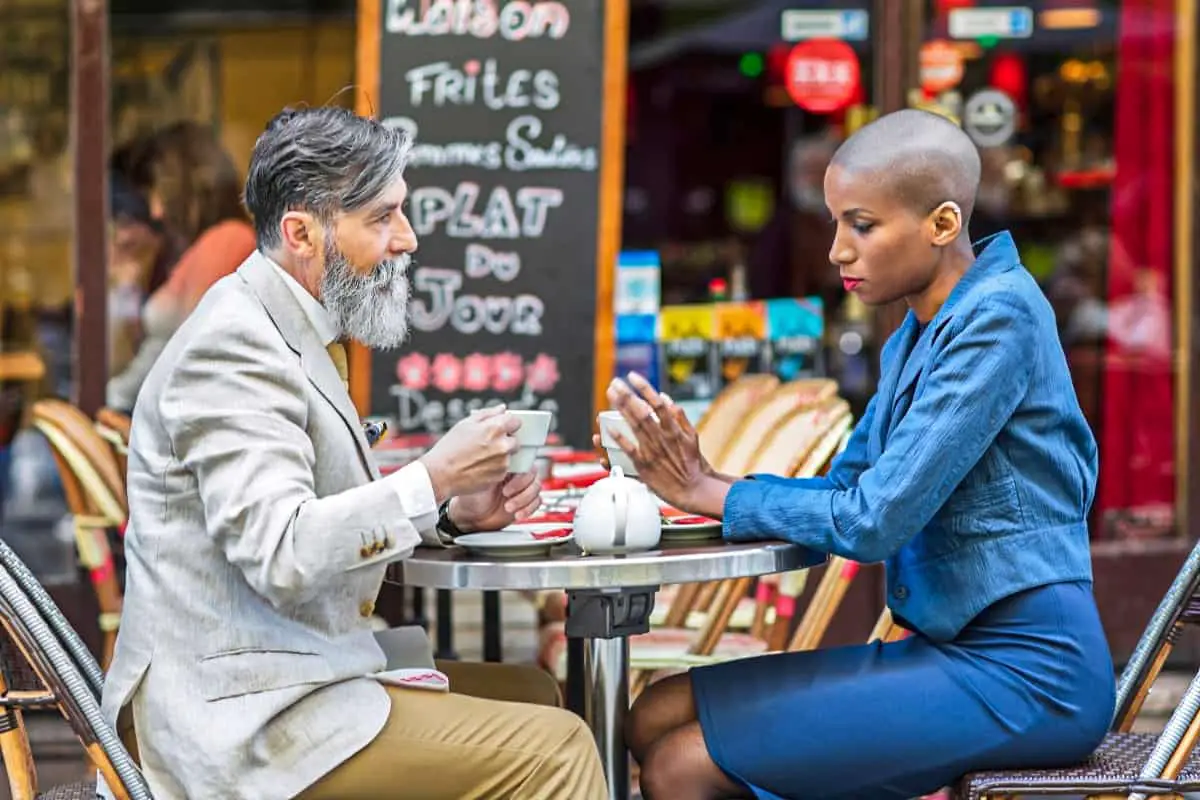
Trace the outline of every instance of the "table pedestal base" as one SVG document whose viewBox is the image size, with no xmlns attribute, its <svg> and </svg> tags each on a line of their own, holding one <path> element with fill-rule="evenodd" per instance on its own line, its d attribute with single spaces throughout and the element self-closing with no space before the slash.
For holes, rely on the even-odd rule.
<svg viewBox="0 0 1200 800">
<path fill-rule="evenodd" d="M 565 630 L 567 637 L 586 639 L 584 670 L 585 717 L 595 737 L 609 790 L 610 800 L 628 800 L 630 795 L 629 762 L 623 735 L 626 715 L 629 708 L 629 636 L 647 632 L 657 587 L 626 587 L 628 588 L 575 590 L 569 592 Z"/>
</svg>

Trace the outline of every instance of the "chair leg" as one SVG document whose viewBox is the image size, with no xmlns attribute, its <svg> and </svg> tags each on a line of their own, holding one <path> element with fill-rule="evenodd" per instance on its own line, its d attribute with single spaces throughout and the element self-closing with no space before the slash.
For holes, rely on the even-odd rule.
<svg viewBox="0 0 1200 800">
<path fill-rule="evenodd" d="M 0 758 L 3 762 L 13 800 L 34 800 L 37 794 L 37 776 L 35 764 L 23 718 L 22 712 L 15 708 L 0 709 Z M 6 695 L 9 687 L 0 673 L 0 695 Z"/>
<path fill-rule="evenodd" d="M 1176 748 L 1163 771 L 1162 777 L 1171 780 L 1176 779 L 1186 764 L 1200 736 L 1200 714 L 1192 719 L 1179 744 Z"/>
<path fill-rule="evenodd" d="M 1174 767 L 1177 775 L 1191 752 L 1200 733 L 1200 671 L 1198 671 L 1168 720 L 1141 770 L 1139 777 L 1143 779 L 1158 779 L 1175 776 L 1167 774 Z M 1135 792 L 1129 796 L 1129 800 L 1147 800 L 1147 794 Z"/>
<path fill-rule="evenodd" d="M 721 581 L 721 585 L 709 609 L 708 617 L 692 652 L 701 655 L 711 655 L 726 631 L 730 620 L 740 600 L 746 596 L 752 581 L 750 577 Z"/>
<path fill-rule="evenodd" d="M 709 581 L 700 585 L 692 610 L 703 611 L 708 610 L 722 582 L 718 580 L 716 581 Z"/>
<path fill-rule="evenodd" d="M 779 587 L 777 581 L 769 580 L 769 576 L 763 576 L 759 581 L 755 595 L 755 612 L 750 628 L 750 635 L 759 639 L 765 639 L 767 632 L 767 613 L 779 592 Z"/>
<path fill-rule="evenodd" d="M 699 596 L 701 584 L 694 583 L 680 585 L 674 599 L 671 603 L 663 623 L 664 628 L 681 628 L 685 626 L 688 616 L 695 606 Z"/>
<path fill-rule="evenodd" d="M 1182 631 L 1183 624 L 1176 622 L 1152 661 L 1142 679 L 1134 690 L 1134 695 L 1127 709 L 1122 712 L 1114 727 L 1116 731 L 1126 733 L 1131 731 L 1144 702 L 1173 649 L 1173 644 Z"/>
<path fill-rule="evenodd" d="M 816 649 L 822 639 L 856 575 L 861 567 L 857 562 L 837 557 L 830 559 L 820 585 L 787 648 L 790 652 Z"/>
</svg>

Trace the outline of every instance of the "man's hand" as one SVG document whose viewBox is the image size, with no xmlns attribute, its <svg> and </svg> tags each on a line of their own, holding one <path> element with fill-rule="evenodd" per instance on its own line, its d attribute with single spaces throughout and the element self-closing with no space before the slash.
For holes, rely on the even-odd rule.
<svg viewBox="0 0 1200 800">
<path fill-rule="evenodd" d="M 510 475 L 502 481 L 489 489 L 453 498 L 449 508 L 449 517 L 456 527 L 465 533 L 477 531 L 497 531 L 517 521 L 526 519 L 539 509 L 541 484 L 535 470 L 527 473 Z"/>
<path fill-rule="evenodd" d="M 507 475 L 509 458 L 519 447 L 513 434 L 520 428 L 520 419 L 507 413 L 504 406 L 494 406 L 474 412 L 453 426 L 420 460 L 426 466 L 437 500 L 442 503 L 446 498 L 493 490 L 502 483 Z"/>
</svg>

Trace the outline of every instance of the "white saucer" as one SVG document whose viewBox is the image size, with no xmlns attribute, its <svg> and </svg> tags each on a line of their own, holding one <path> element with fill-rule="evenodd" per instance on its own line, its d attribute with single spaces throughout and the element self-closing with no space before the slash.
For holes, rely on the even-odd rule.
<svg viewBox="0 0 1200 800">
<path fill-rule="evenodd" d="M 723 524 L 719 521 L 678 525 L 671 524 L 669 520 L 664 519 L 662 526 L 662 539 L 672 541 L 686 541 L 716 539 L 720 539 L 722 536 Z"/>
<path fill-rule="evenodd" d="M 548 553 L 552 548 L 573 540 L 573 532 L 551 539 L 536 539 L 533 534 L 572 528 L 570 523 L 551 523 L 514 524 L 500 531 L 465 534 L 456 538 L 454 543 L 480 555 L 501 558 L 523 557 Z"/>
</svg>

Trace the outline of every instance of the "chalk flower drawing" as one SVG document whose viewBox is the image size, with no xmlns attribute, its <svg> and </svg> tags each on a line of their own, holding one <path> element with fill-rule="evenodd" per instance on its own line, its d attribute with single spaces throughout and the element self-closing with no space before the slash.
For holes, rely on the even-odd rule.
<svg viewBox="0 0 1200 800">
<path fill-rule="evenodd" d="M 432 383 L 435 388 L 444 393 L 452 393 L 458 391 L 461 385 L 463 368 L 462 363 L 457 357 L 451 354 L 442 353 L 435 356 L 432 366 L 433 377 Z"/>
<path fill-rule="evenodd" d="M 490 356 L 474 353 L 465 357 L 463 361 L 463 372 L 462 385 L 464 389 L 473 392 L 481 392 L 486 390 L 490 384 L 492 369 L 492 360 Z"/>
<path fill-rule="evenodd" d="M 431 367 L 428 357 L 421 353 L 411 353 L 398 360 L 396 367 L 396 374 L 400 384 L 406 388 L 420 391 L 428 387 Z"/>
<path fill-rule="evenodd" d="M 544 353 L 540 353 L 527 367 L 526 384 L 531 391 L 543 394 L 551 392 L 557 384 L 560 378 L 560 374 L 557 365 L 557 359 Z"/>
<path fill-rule="evenodd" d="M 505 352 L 493 356 L 492 388 L 499 392 L 512 392 L 521 386 L 524 380 L 524 366 L 522 358 L 517 354 L 509 352 Z"/>
</svg>

